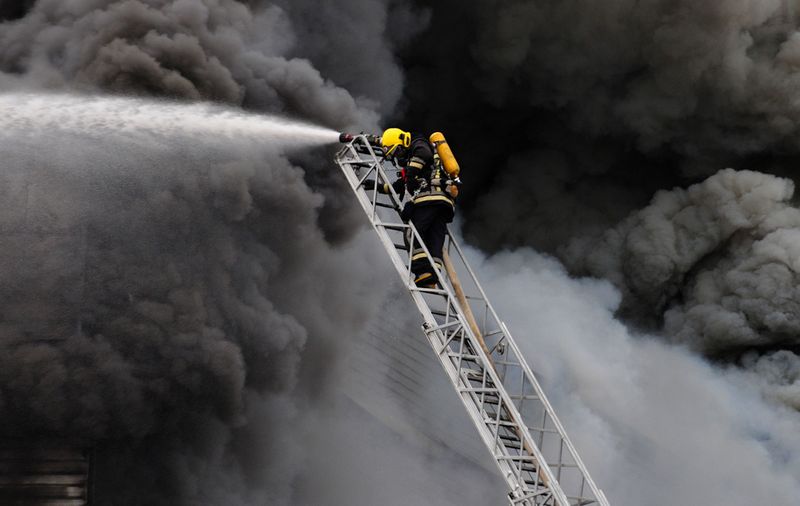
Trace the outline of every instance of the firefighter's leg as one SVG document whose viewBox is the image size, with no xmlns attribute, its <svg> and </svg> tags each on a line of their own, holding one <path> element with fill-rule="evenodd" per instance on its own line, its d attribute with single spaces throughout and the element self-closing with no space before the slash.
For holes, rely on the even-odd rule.
<svg viewBox="0 0 800 506">
<path fill-rule="evenodd" d="M 415 283 L 419 286 L 427 286 L 435 282 L 435 276 L 429 260 L 425 254 L 424 249 L 414 240 L 414 247 L 412 250 L 412 257 L 411 268 L 412 272 L 415 276 Z M 415 206 L 411 220 L 426 246 L 428 242 L 426 238 L 429 234 L 429 230 L 436 218 L 436 211 L 434 206 Z"/>
<path fill-rule="evenodd" d="M 446 237 L 447 230 L 446 225 L 449 214 L 449 209 L 443 206 L 431 206 L 437 209 L 429 226 L 426 230 L 426 234 L 424 240 L 432 257 L 436 268 L 442 271 L 443 264 L 442 259 L 444 242 Z"/>
<path fill-rule="evenodd" d="M 415 281 L 418 286 L 432 287 L 436 286 L 436 277 L 434 266 L 441 271 L 442 267 L 442 251 L 446 234 L 446 224 L 450 211 L 448 207 L 436 205 L 425 206 L 424 224 L 426 226 L 420 234 L 432 258 L 430 259 L 421 252 L 419 261 L 420 263 L 414 272 L 416 276 Z"/>
</svg>

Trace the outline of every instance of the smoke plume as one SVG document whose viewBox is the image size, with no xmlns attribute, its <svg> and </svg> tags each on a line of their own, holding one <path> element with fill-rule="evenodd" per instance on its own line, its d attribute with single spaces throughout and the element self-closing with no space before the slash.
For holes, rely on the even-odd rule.
<svg viewBox="0 0 800 506">
<path fill-rule="evenodd" d="M 471 251 L 472 265 L 479 268 L 488 290 L 543 383 L 543 387 L 593 476 L 603 488 L 612 505 L 724 504 L 730 506 L 757 504 L 792 505 L 800 491 L 800 439 L 797 434 L 800 413 L 782 404 L 797 399 L 797 357 L 785 351 L 767 358 L 749 358 L 756 366 L 745 369 L 714 366 L 682 347 L 671 346 L 655 336 L 636 334 L 614 317 L 622 296 L 610 282 L 591 278 L 571 278 L 561 263 L 526 248 L 486 257 Z"/>
<path fill-rule="evenodd" d="M 452 30 L 446 39 L 427 31 L 412 50 L 404 53 L 409 72 L 409 122 L 430 130 L 448 124 L 447 137 L 467 163 L 464 174 L 470 181 L 463 191 L 467 237 L 491 251 L 506 246 L 530 245 L 553 252 L 573 238 L 600 233 L 649 201 L 657 190 L 696 183 L 724 167 L 786 173 L 797 159 L 798 80 L 794 58 L 798 38 L 782 1 L 725 0 L 717 2 L 642 2 L 618 0 L 595 6 L 576 1 L 557 2 L 508 0 L 479 2 L 470 9 L 457 9 L 457 2 L 438 2 L 433 6 L 432 25 L 447 24 Z"/>
<path fill-rule="evenodd" d="M 408 69 L 408 119 L 430 130 L 448 125 L 446 135 L 465 164 L 462 210 L 466 238 L 490 252 L 527 245 L 558 256 L 574 274 L 599 276 L 611 280 L 623 295 L 617 312 L 629 322 L 719 359 L 735 361 L 752 349 L 764 353 L 796 347 L 793 247 L 797 212 L 792 202 L 798 151 L 798 102 L 796 4 L 781 1 L 641 2 L 622 0 L 590 6 L 581 2 L 483 1 L 468 10 L 458 10 L 451 1 L 432 5 L 432 26 L 447 22 L 456 32 L 444 40 L 428 30 L 403 57 Z M 468 51 L 457 50 L 469 39 Z"/>
<path fill-rule="evenodd" d="M 96 501 L 105 504 L 292 504 L 296 483 L 306 467 L 303 433 L 325 430 L 313 418 L 313 405 L 326 394 L 336 359 L 337 340 L 356 331 L 367 316 L 363 308 L 377 294 L 367 262 L 354 263 L 363 246 L 352 236 L 358 222 L 324 151 L 293 156 L 271 143 L 238 142 L 227 150 L 212 136 L 188 139 L 151 129 L 128 138 L 91 121 L 80 128 L 5 132 L 0 205 L 2 209 L 0 363 L 0 429 L 4 437 L 73 437 L 97 447 Z M 315 2 L 250 5 L 229 0 L 84 1 L 72 2 L 40 1 L 23 8 L 3 7 L 0 28 L 0 81 L 6 90 L 111 93 L 221 102 L 261 112 L 277 113 L 332 127 L 375 129 L 379 111 L 393 108 L 403 81 L 396 79 L 394 91 L 348 91 L 318 70 L 330 66 L 317 44 L 304 44 L 305 27 L 294 22 Z M 362 70 L 400 76 L 390 50 L 391 42 L 375 41 Z M 388 9 L 383 3 L 353 2 L 351 13 L 376 28 Z M 344 56 L 356 45 L 358 34 L 338 31 L 326 49 Z"/>
<path fill-rule="evenodd" d="M 676 377 L 689 376 L 700 385 L 729 381 L 753 396 L 734 400 L 732 409 L 750 410 L 775 423 L 769 427 L 747 420 L 745 447 L 762 438 L 773 462 L 796 461 L 797 450 L 790 442 L 795 410 L 797 331 L 795 245 L 798 226 L 793 194 L 799 146 L 796 2 L 736 0 L 713 2 L 638 2 L 624 0 L 602 3 L 502 0 L 478 2 L 469 9 L 459 9 L 456 2 L 432 2 L 431 26 L 450 26 L 447 39 L 427 30 L 402 56 L 409 73 L 407 114 L 397 116 L 419 129 L 443 129 L 462 163 L 464 236 L 490 253 L 511 250 L 518 270 L 532 260 L 517 249 L 528 245 L 561 259 L 572 275 L 592 275 L 610 280 L 617 288 L 596 299 L 620 300 L 610 309 L 635 329 L 699 352 L 730 368 L 730 373 L 696 374 L 673 362 Z M 634 351 L 611 337 L 598 320 L 566 331 L 565 335 L 603 335 L 610 355 L 543 370 L 552 388 L 579 389 L 594 383 L 613 389 L 598 361 L 636 372 L 638 360 L 654 364 L 648 350 Z M 610 422 L 611 426 L 656 427 L 669 435 L 656 453 L 693 438 L 703 424 L 667 427 L 647 417 Z M 646 394 L 683 413 L 694 409 L 672 386 L 671 376 L 653 366 L 653 389 Z M 676 487 L 705 493 L 717 483 L 737 482 L 718 476 L 703 484 L 667 472 Z M 653 483 L 630 495 L 632 503 L 658 503 L 658 485 Z M 562 387 L 565 372 L 585 368 L 595 373 Z M 568 360 L 583 356 L 583 341 L 558 352 Z M 752 501 L 791 504 L 794 492 L 778 497 L 758 496 Z M 622 388 L 627 403 L 647 405 L 632 389 Z M 565 322 L 577 318 L 587 308 L 557 311 Z M 738 504 L 734 497 L 704 496 L 713 504 Z M 797 489 L 782 477 L 765 488 Z M 603 429 L 588 425 L 576 432 L 599 437 Z M 542 328 L 543 313 L 525 321 L 530 328 Z M 772 476 L 774 462 L 755 472 L 759 478 Z M 724 415 L 735 432 L 743 423 Z M 518 300 L 527 300 L 536 288 L 518 293 Z M 711 386 L 710 398 L 728 394 Z M 559 300 L 568 308 L 574 293 Z M 509 284 L 494 292 L 501 300 Z M 703 460 L 715 452 L 696 451 Z M 630 453 L 619 462 L 636 461 Z M 665 401 L 665 390 L 676 396 Z"/>
<path fill-rule="evenodd" d="M 800 38 L 787 3 L 779 0 L 557 2 L 498 0 L 400 3 L 388 0 L 315 1 L 153 0 L 0 1 L 0 90 L 14 93 L 115 94 L 189 102 L 205 101 L 298 119 L 336 129 L 378 130 L 393 123 L 417 131 L 444 130 L 464 169 L 459 215 L 466 239 L 489 253 L 510 249 L 481 264 L 501 311 L 514 326 L 541 329 L 521 339 L 561 414 L 592 472 L 615 504 L 792 504 L 797 496 L 798 320 L 796 285 L 799 210 L 792 204 L 798 148 Z M 325 405 L 339 378 L 340 341 L 361 332 L 383 290 L 377 246 L 355 232 L 364 221 L 324 149 L 291 153 L 274 145 L 244 142 L 225 150 L 218 142 L 147 134 L 118 139 L 99 127 L 90 135 L 54 131 L 4 140 L 0 177 L 0 429 L 5 436 L 61 435 L 86 438 L 98 447 L 100 504 L 319 504 L 331 497 L 353 504 L 378 502 L 380 486 L 350 494 L 346 487 L 374 468 L 374 453 L 349 451 L 348 441 L 366 433 L 388 445 L 384 427 L 353 428 L 360 418 Z M 430 472 L 455 472 L 451 461 L 404 448 L 395 466 L 379 476 L 392 499 L 403 497 L 391 475 L 423 462 L 444 463 Z M 309 441 L 343 458 L 314 460 Z M 309 487 L 328 465 L 338 468 L 326 484 Z M 566 272 L 608 280 L 569 279 Z M 531 246 L 565 263 L 529 251 Z"/>
</svg>

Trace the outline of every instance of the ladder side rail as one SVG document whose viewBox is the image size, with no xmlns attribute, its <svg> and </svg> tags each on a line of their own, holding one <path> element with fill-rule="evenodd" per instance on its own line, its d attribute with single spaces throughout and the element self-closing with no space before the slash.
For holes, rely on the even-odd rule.
<svg viewBox="0 0 800 506">
<path fill-rule="evenodd" d="M 562 470 L 566 468 L 576 468 L 580 475 L 572 477 L 579 482 L 579 486 L 569 480 L 567 484 L 580 489 L 573 494 L 567 494 L 567 498 L 576 499 L 582 504 L 596 503 L 604 497 L 601 490 L 592 489 L 593 482 L 581 460 L 579 460 L 577 453 L 569 440 L 563 427 L 555 424 L 553 417 L 554 411 L 549 404 L 541 402 L 540 397 L 545 397 L 540 385 L 530 379 L 535 377 L 528 367 L 527 373 L 519 363 L 522 355 L 514 345 L 511 350 L 515 356 L 508 360 L 494 360 L 494 363 L 502 365 L 502 371 L 499 371 L 505 388 L 508 377 L 507 372 L 508 366 L 516 368 L 517 374 L 511 377 L 509 381 L 520 379 L 520 390 L 518 395 L 511 395 L 512 399 L 520 401 L 518 407 L 521 413 L 524 400 L 530 400 L 539 401 L 542 417 L 542 421 L 538 427 L 528 427 L 539 434 L 537 445 L 539 451 L 543 450 L 544 437 L 547 432 L 557 435 L 558 456 L 555 462 L 546 462 L 548 467 L 557 469 L 557 480 L 562 488 L 566 485 L 561 482 Z M 475 295 L 467 297 L 472 300 L 483 302 L 485 307 L 492 310 L 492 315 L 496 325 L 500 327 L 503 337 L 494 345 L 490 356 L 507 335 L 514 341 L 504 323 L 499 320 L 482 288 L 475 278 L 474 273 L 464 257 L 463 252 L 459 251 L 459 258 L 471 277 L 473 282 L 481 291 L 481 296 Z M 566 444 L 573 463 L 565 463 L 563 449 Z M 526 381 L 537 395 L 526 395 Z M 589 497 L 584 497 L 586 483 L 594 493 Z M 548 416 L 555 429 L 547 428 L 547 420 Z M 448 238 L 453 241 L 452 235 Z M 523 422 L 526 417 L 521 417 Z M 492 359 L 498 358 L 492 355 Z"/>
<path fill-rule="evenodd" d="M 489 304 L 493 317 L 503 330 L 504 337 L 518 364 L 514 364 L 509 360 L 509 364 L 520 368 L 523 372 L 524 377 L 535 390 L 544 409 L 542 414 L 544 422 L 549 416 L 551 422 L 555 427 L 560 439 L 559 445 L 566 445 L 571 458 L 575 461 L 575 466 L 569 466 L 563 463 L 563 452 L 559 451 L 559 457 L 554 467 L 558 467 L 559 473 L 563 467 L 577 467 L 581 474 L 582 479 L 586 481 L 595 498 L 603 505 L 608 505 L 604 495 L 591 478 L 576 449 L 569 439 L 565 431 L 532 371 L 528 365 L 504 322 L 499 320 L 475 275 L 465 258 L 456 241 L 450 236 L 451 243 L 456 248 L 463 265 L 473 279 L 473 283 L 481 292 L 485 301 Z M 542 422 L 541 427 L 532 429 L 540 433 L 540 438 L 547 432 L 551 432 Z M 576 495 L 583 496 L 583 481 L 580 492 Z"/>
<path fill-rule="evenodd" d="M 514 420 L 518 419 L 508 408 L 509 404 L 502 388 L 496 379 L 492 380 L 491 369 L 479 364 L 480 369 L 461 368 L 461 356 L 466 355 L 478 358 L 473 353 L 464 354 L 464 343 L 470 343 L 471 348 L 476 349 L 476 344 L 466 339 L 467 328 L 462 325 L 460 329 L 462 339 L 458 341 L 459 352 L 455 354 L 445 346 L 434 346 L 434 351 L 440 350 L 453 360 L 442 359 L 442 363 L 469 412 L 478 413 L 478 417 L 473 419 L 494 459 L 510 486 L 512 503 L 527 505 L 526 498 L 542 497 L 542 490 L 546 490 L 548 498 L 558 494 L 557 482 L 540 477 L 539 473 L 547 469 L 543 459 L 528 451 L 531 445 L 514 447 L 509 447 L 500 441 L 500 428 L 511 429 L 518 434 L 526 429 Z M 526 482 L 521 474 L 525 463 L 531 463 L 534 467 L 535 483 Z M 470 385 L 468 376 L 469 372 L 481 375 L 481 388 Z M 491 402 L 484 396 L 488 393 L 498 397 L 498 403 Z M 509 420 L 501 423 L 500 416 L 504 409 L 509 415 Z M 432 345 L 434 341 L 430 330 L 423 327 Z M 487 383 L 487 379 L 496 386 L 490 387 Z M 486 406 L 492 407 L 493 414 L 487 410 Z M 570 504 L 560 500 L 557 504 Z M 440 335 L 438 345 L 444 340 Z M 519 453 L 511 453 L 511 448 Z M 524 439 L 520 434 L 519 439 Z"/>
<path fill-rule="evenodd" d="M 388 184 L 388 179 L 379 164 L 370 164 L 368 174 L 359 179 L 355 177 L 355 171 L 349 172 L 345 171 L 352 188 L 357 194 L 374 227 L 381 237 L 385 247 L 392 257 L 399 273 L 402 271 L 399 267 L 401 260 L 388 237 L 381 221 L 375 212 L 375 202 L 378 193 L 373 189 L 373 199 L 369 199 L 361 186 L 363 182 L 373 170 L 377 170 L 376 181 L 382 181 Z M 537 474 L 542 473 L 549 488 L 554 488 L 553 493 L 561 498 L 560 504 L 568 505 L 566 497 L 553 476 L 545 460 L 536 446 L 525 426 L 518 421 L 523 419 L 516 410 L 515 406 L 505 390 L 500 388 L 497 395 L 503 399 L 503 405 L 518 428 L 522 439 L 530 439 L 527 446 L 532 452 L 527 449 L 528 453 L 535 453 L 531 457 L 535 460 Z M 447 293 L 448 302 L 454 306 L 462 327 L 473 348 L 478 349 L 480 347 L 471 330 L 464 326 L 463 310 L 459 307 L 457 301 L 450 292 L 448 285 L 444 283 L 444 278 L 439 270 L 434 266 L 438 280 Z M 410 290 L 418 308 L 428 322 L 436 323 L 427 304 L 421 296 L 422 291 L 408 285 L 409 275 L 404 273 L 405 282 Z M 497 376 L 493 366 L 487 367 L 487 358 L 481 349 L 480 353 L 483 371 L 491 377 L 494 385 L 504 385 Z M 413 235 L 422 247 L 428 260 L 433 265 L 430 253 L 415 228 L 410 224 Z M 345 163 L 351 166 L 356 163 L 362 165 L 368 161 L 358 158 L 358 160 L 346 160 Z M 502 469 L 501 463 L 505 459 L 499 458 L 495 453 L 497 448 L 489 445 L 487 440 L 487 447 L 492 448 L 492 452 Z M 468 379 L 462 377 L 458 373 L 459 379 L 456 384 L 460 381 L 469 386 Z M 477 401 L 472 398 L 472 405 L 463 402 L 470 412 L 470 407 L 475 405 Z M 399 202 L 399 197 L 392 191 L 392 201 Z M 512 490 L 521 486 L 518 480 Z M 373 159 L 377 158 L 369 147 Z M 519 469 L 517 469 L 517 479 L 519 480 Z M 358 150 L 351 149 L 354 155 Z M 480 414 L 478 419 L 484 420 Z M 507 452 L 507 448 L 503 447 L 503 451 Z M 473 421 L 478 421 L 474 417 Z"/>
<path fill-rule="evenodd" d="M 491 427 L 491 420 L 487 419 L 479 405 L 470 396 L 471 392 L 462 392 L 461 390 L 465 384 L 463 375 L 459 373 L 459 369 L 448 358 L 438 355 L 446 374 L 455 388 L 460 399 L 486 447 L 490 449 L 492 457 L 509 489 L 517 494 L 524 493 L 523 488 L 524 483 L 519 480 L 517 472 L 511 460 L 500 459 L 496 458 L 495 449 L 497 448 L 496 433 Z M 442 340 L 438 331 L 430 332 L 423 332 L 435 351 Z M 518 503 L 527 505 L 529 503 Z"/>
<path fill-rule="evenodd" d="M 524 374 L 536 393 L 565 444 L 567 449 L 596 498 L 602 506 L 609 506 L 607 499 L 591 477 L 584 463 L 580 457 L 574 445 L 569 438 L 563 426 L 539 382 L 504 322 L 500 319 L 473 270 L 467 261 L 464 253 L 460 245 L 451 234 L 448 226 L 447 232 L 450 246 L 454 247 L 463 266 L 470 277 L 473 284 L 478 290 L 483 301 L 487 306 L 492 319 L 502 330 L 506 344 L 512 351 L 515 359 L 518 363 Z M 524 396 L 525 392 L 519 392 Z"/>
<path fill-rule="evenodd" d="M 403 279 L 404 287 L 411 289 L 409 282 L 411 271 L 410 261 L 411 255 L 409 254 L 408 262 L 403 262 L 386 230 L 386 224 L 378 214 L 376 205 L 379 197 L 377 190 L 378 184 L 387 184 L 389 189 L 388 196 L 395 209 L 400 209 L 401 201 L 399 196 L 394 190 L 383 168 L 382 163 L 364 135 L 360 135 L 346 145 L 337 157 L 337 162 L 343 170 L 348 181 L 367 215 L 372 226 L 379 236 L 396 269 Z M 371 160 L 357 159 L 359 160 L 341 160 L 341 154 L 348 151 L 357 157 L 358 152 L 354 145 L 359 140 L 367 147 Z M 355 170 L 346 171 L 344 165 L 365 164 L 370 164 L 367 174 L 360 178 L 356 176 Z M 402 226 L 411 231 L 412 237 L 418 241 L 423 246 L 426 256 L 430 258 L 429 253 L 413 223 L 407 223 Z M 376 172 L 376 187 L 370 191 L 372 199 L 363 187 L 363 183 L 372 172 Z"/>
<path fill-rule="evenodd" d="M 484 437 L 486 445 L 492 454 L 503 475 L 507 477 L 516 504 L 530 504 L 521 499 L 539 494 L 544 488 L 551 497 L 554 492 L 537 475 L 535 483 L 526 482 L 522 475 L 525 462 L 531 462 L 537 470 L 542 459 L 510 452 L 510 448 L 516 451 L 522 450 L 522 446 L 510 447 L 500 441 L 500 415 L 507 401 L 499 402 L 502 397 L 501 388 L 487 385 L 487 379 L 491 382 L 491 376 L 486 373 L 490 370 L 474 361 L 477 355 L 465 351 L 464 345 L 468 342 L 463 331 L 463 324 L 459 329 L 462 339 L 458 341 L 458 352 L 454 351 L 446 345 L 436 345 L 433 350 L 441 355 L 445 354 L 453 361 L 442 361 L 458 392 L 468 409 L 476 405 L 482 423 L 489 429 L 490 441 Z M 480 371 L 469 367 L 462 368 L 462 358 L 470 357 L 472 362 L 480 366 Z M 481 387 L 476 387 L 470 384 L 469 373 L 480 375 Z M 503 428 L 523 429 L 519 424 L 504 422 Z M 450 369 L 455 361 L 457 379 Z M 433 344 L 430 328 L 425 331 Z M 496 398 L 497 402 L 490 401 L 487 394 Z M 530 490 L 531 485 L 540 490 Z M 492 407 L 493 415 L 486 407 Z M 475 344 L 469 344 L 474 348 Z"/>
<path fill-rule="evenodd" d="M 468 340 L 478 356 L 485 375 L 489 376 L 496 387 L 503 403 L 498 405 L 498 410 L 505 408 L 510 418 L 518 428 L 520 439 L 527 443 L 525 450 L 535 461 L 538 476 L 552 492 L 559 505 L 569 506 L 568 500 L 527 428 L 522 422 L 523 418 L 505 388 L 490 360 L 483 350 L 478 340 L 465 320 L 463 313 L 439 269 L 433 264 L 431 255 L 413 224 L 408 224 L 412 234 L 424 251 L 426 257 L 432 264 L 438 280 L 447 297 L 448 303 L 455 307 L 464 337 Z M 400 266 L 402 262 L 381 221 L 375 210 L 378 182 L 389 183 L 381 164 L 365 137 L 362 142 L 366 145 L 370 155 L 377 164 L 371 165 L 369 172 L 376 171 L 376 188 L 372 189 L 373 199 L 369 199 L 362 185 L 368 174 L 359 180 L 353 171 L 344 170 L 346 176 L 379 236 L 398 270 L 405 278 L 405 282 L 427 323 L 435 325 L 435 319 L 427 303 L 421 295 L 424 291 L 409 285 L 410 276 Z M 472 408 L 478 404 L 475 399 L 471 399 L 472 403 L 463 402 L 476 423 L 483 437 L 486 423 L 481 414 L 477 413 L 477 417 L 472 416 Z M 489 430 L 486 435 L 489 439 L 484 439 L 498 463 L 510 457 L 496 454 L 497 446 L 488 442 L 494 443 L 494 436 Z M 458 381 L 449 373 L 456 386 L 461 382 L 469 387 L 469 381 L 456 371 Z M 344 164 L 351 165 L 355 163 L 361 164 L 372 161 L 359 160 L 345 160 Z M 462 260 L 474 278 L 474 274 L 464 260 L 463 253 L 454 241 Z M 354 155 L 358 151 L 352 146 L 357 140 L 353 140 L 348 147 Z M 396 204 L 400 198 L 391 190 L 391 198 Z M 442 364 L 452 366 L 449 360 L 440 360 Z M 515 482 L 516 487 L 520 486 L 520 482 Z M 502 447 L 507 453 L 508 448 Z"/>
<path fill-rule="evenodd" d="M 442 353 L 446 353 L 447 346 L 440 346 L 448 340 L 440 331 L 424 332 L 454 386 L 486 446 L 493 449 L 492 454 L 494 456 L 496 436 L 487 425 L 482 411 L 472 398 L 469 403 L 463 397 L 468 396 L 469 392 L 464 391 L 470 384 L 448 358 L 442 357 L 438 350 L 442 347 Z M 407 289 L 410 288 L 410 265 L 407 269 L 386 233 L 380 219 L 373 214 L 375 200 L 378 196 L 373 193 L 373 199 L 369 198 L 362 185 L 366 177 L 357 178 L 355 172 L 344 170 L 345 174 L 358 199 L 391 258 Z M 511 490 L 520 490 L 521 484 L 515 477 L 515 469 L 512 461 L 504 459 L 494 459 Z M 411 291 L 412 298 L 415 302 L 427 325 L 436 325 L 435 319 L 420 291 Z M 357 156 L 357 151 L 348 145 L 355 159 L 337 160 L 343 169 L 345 165 L 362 164 L 370 162 Z M 458 318 L 460 329 L 456 329 L 453 333 L 461 332 L 464 336 L 465 323 L 451 293 L 449 298 L 448 311 L 450 304 L 457 308 L 454 317 Z M 428 258 L 430 254 L 413 225 L 409 224 L 414 236 L 423 247 Z M 388 183 L 388 178 L 378 165 L 376 179 Z M 399 201 L 399 197 L 392 189 L 391 198 L 396 205 Z M 377 168 L 371 165 L 367 172 L 370 173 Z M 441 272 L 436 274 L 441 277 Z"/>
</svg>

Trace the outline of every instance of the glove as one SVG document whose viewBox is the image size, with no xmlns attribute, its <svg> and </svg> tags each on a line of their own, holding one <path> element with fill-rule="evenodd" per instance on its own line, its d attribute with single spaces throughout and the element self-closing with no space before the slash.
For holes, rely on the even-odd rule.
<svg viewBox="0 0 800 506">
<path fill-rule="evenodd" d="M 401 220 L 406 224 L 411 218 L 413 216 L 414 206 L 413 202 L 408 201 L 404 206 L 400 214 Z"/>
<path fill-rule="evenodd" d="M 368 180 L 364 181 L 362 186 L 366 191 L 370 191 L 374 189 L 376 185 L 374 180 Z"/>
</svg>

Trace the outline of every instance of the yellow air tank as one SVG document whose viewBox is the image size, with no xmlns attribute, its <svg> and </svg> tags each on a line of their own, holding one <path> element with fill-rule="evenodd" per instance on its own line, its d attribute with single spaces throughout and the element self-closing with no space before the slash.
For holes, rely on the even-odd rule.
<svg viewBox="0 0 800 506">
<path fill-rule="evenodd" d="M 459 176 L 460 168 L 444 136 L 441 132 L 435 132 L 430 136 L 429 140 L 434 147 L 440 159 L 445 170 L 450 177 L 454 179 Z"/>
</svg>

